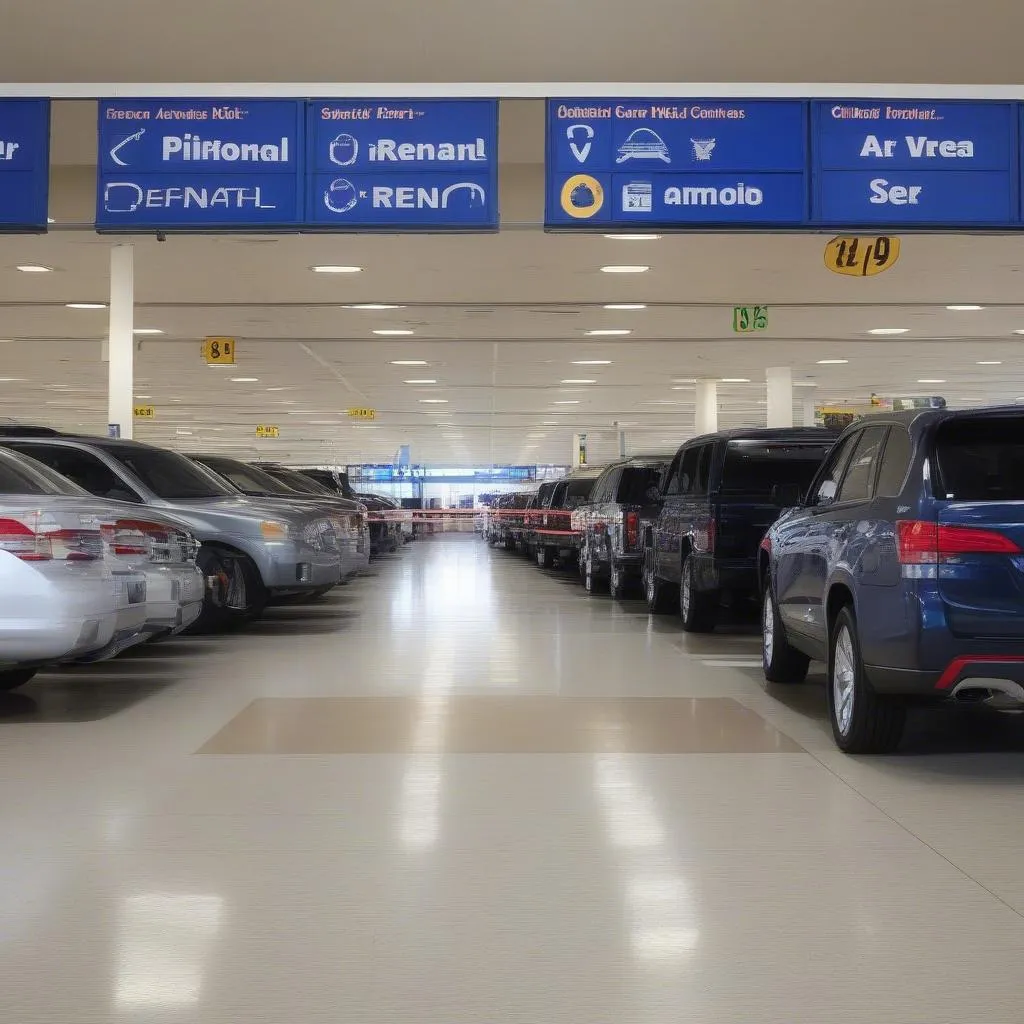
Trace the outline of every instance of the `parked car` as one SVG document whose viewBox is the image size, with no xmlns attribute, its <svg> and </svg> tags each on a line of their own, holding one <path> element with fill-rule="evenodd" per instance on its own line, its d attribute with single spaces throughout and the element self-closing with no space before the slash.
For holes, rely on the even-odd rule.
<svg viewBox="0 0 1024 1024">
<path fill-rule="evenodd" d="M 815 478 L 802 505 L 783 516 L 766 535 L 761 551 L 763 660 L 766 680 L 782 684 L 802 680 L 812 657 L 827 664 L 829 713 L 836 744 L 848 753 L 880 753 L 894 749 L 900 741 L 908 701 L 982 701 L 1007 710 L 1024 708 L 1024 410 L 1016 409 L 930 410 L 873 416 L 848 428 Z"/>
<path fill-rule="evenodd" d="M 250 499 L 219 478 L 178 453 L 131 441 L 64 435 L 41 428 L 39 437 L 27 437 L 25 425 L 9 429 L 0 423 L 1 442 L 44 463 L 95 495 L 168 512 L 188 527 L 201 544 L 196 561 L 208 584 L 203 610 L 193 628 L 204 630 L 233 627 L 261 614 L 270 596 L 310 593 L 340 581 L 341 564 L 330 518 L 280 499 Z"/>
<path fill-rule="evenodd" d="M 587 592 L 594 592 L 606 584 L 615 599 L 623 598 L 631 584 L 640 580 L 643 554 L 641 524 L 650 520 L 657 513 L 662 481 L 671 460 L 669 455 L 634 457 L 610 464 L 597 479 L 589 498 L 571 513 L 571 528 L 580 534 L 581 569 Z"/>
<path fill-rule="evenodd" d="M 603 467 L 594 467 L 575 471 L 557 482 L 545 496 L 546 504 L 542 504 L 532 514 L 533 523 L 532 540 L 535 547 L 538 567 L 552 568 L 557 561 L 564 566 L 578 568 L 579 560 L 580 536 L 572 529 L 571 518 L 573 510 L 588 499 L 596 481 L 603 471 Z"/>
<path fill-rule="evenodd" d="M 650 612 L 663 612 L 678 608 L 684 630 L 704 633 L 715 628 L 724 599 L 736 604 L 759 598 L 757 569 L 759 544 L 770 524 L 805 491 L 834 442 L 836 433 L 822 428 L 751 428 L 725 431 L 693 438 L 678 450 L 664 478 L 657 516 L 645 528 L 642 570 L 646 598 Z"/>
<path fill-rule="evenodd" d="M 525 523 L 524 514 L 534 497 L 534 492 L 514 492 L 498 495 L 491 507 L 491 512 L 487 519 L 486 538 L 489 544 L 502 546 L 507 550 L 515 550 L 521 543 Z"/>
<path fill-rule="evenodd" d="M 334 494 L 315 494 L 299 491 L 256 466 L 223 455 L 199 455 L 191 454 L 191 458 L 219 476 L 242 493 L 252 498 L 281 498 L 305 508 L 321 510 L 333 519 L 342 561 L 341 580 L 346 580 L 367 567 L 369 559 L 369 531 L 365 506 Z M 326 594 L 328 586 L 321 591 Z"/>
</svg>

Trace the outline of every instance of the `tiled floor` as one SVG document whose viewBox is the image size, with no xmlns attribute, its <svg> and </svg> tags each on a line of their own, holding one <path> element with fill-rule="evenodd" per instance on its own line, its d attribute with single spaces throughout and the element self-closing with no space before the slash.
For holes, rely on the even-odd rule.
<svg viewBox="0 0 1024 1024">
<path fill-rule="evenodd" d="M 1024 718 L 919 713 L 900 756 L 854 761 L 833 750 L 819 684 L 768 695 L 759 684 L 757 637 L 741 626 L 704 638 L 685 637 L 671 618 L 650 620 L 639 604 L 617 605 L 467 536 L 417 543 L 318 605 L 277 609 L 246 635 L 162 644 L 106 666 L 48 676 L 0 702 L 0 1020 L 28 1024 L 205 1022 L 267 1024 L 490 1022 L 849 1024 L 1020 1024 L 1024 1003 Z"/>
</svg>

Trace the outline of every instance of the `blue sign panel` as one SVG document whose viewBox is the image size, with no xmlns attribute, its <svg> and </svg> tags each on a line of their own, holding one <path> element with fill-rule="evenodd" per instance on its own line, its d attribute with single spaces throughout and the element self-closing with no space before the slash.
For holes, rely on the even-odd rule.
<svg viewBox="0 0 1024 1024">
<path fill-rule="evenodd" d="M 548 100 L 548 121 L 546 187 L 546 226 L 556 228 L 658 227 L 663 228 L 801 225 L 808 217 L 807 144 L 807 106 L 803 101 L 579 100 Z"/>
<path fill-rule="evenodd" d="M 268 230 L 298 226 L 302 216 L 302 191 L 304 160 L 302 101 L 231 100 L 104 100 L 99 104 L 99 161 L 96 228 L 124 231 L 183 230 Z"/>
<path fill-rule="evenodd" d="M 49 101 L 41 99 L 0 101 L 0 230 L 46 230 L 47 217 L 49 166 Z"/>
<path fill-rule="evenodd" d="M 492 100 L 333 101 L 310 101 L 307 108 L 308 172 L 306 219 L 310 226 L 338 230 L 492 230 L 498 226 L 497 155 L 497 102 Z"/>
<path fill-rule="evenodd" d="M 964 227 L 1007 226 L 1019 221 L 1018 128 L 1015 104 L 1007 103 L 873 101 L 818 101 L 814 103 L 812 148 L 814 167 L 813 220 L 819 225 L 852 227 Z"/>
</svg>

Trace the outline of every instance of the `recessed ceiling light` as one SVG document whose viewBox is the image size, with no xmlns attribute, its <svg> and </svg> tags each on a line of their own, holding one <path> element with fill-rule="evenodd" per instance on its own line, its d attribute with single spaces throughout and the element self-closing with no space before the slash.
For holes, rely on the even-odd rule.
<svg viewBox="0 0 1024 1024">
<path fill-rule="evenodd" d="M 133 328 L 133 334 L 138 335 L 160 335 L 164 333 L 161 329 L 151 328 Z"/>
<path fill-rule="evenodd" d="M 804 380 L 806 381 L 793 381 L 793 387 L 817 387 L 817 383 L 814 381 Z"/>
<path fill-rule="evenodd" d="M 601 272 L 612 274 L 637 274 L 649 271 L 650 267 L 645 265 L 609 265 L 600 267 Z"/>
<path fill-rule="evenodd" d="M 908 328 L 876 328 L 874 329 L 870 329 L 867 333 L 874 335 L 897 335 L 910 332 Z"/>
<path fill-rule="evenodd" d="M 177 429 L 176 432 L 177 435 L 186 436 L 193 436 L 193 431 L 185 430 L 181 429 Z"/>
<path fill-rule="evenodd" d="M 541 425 L 548 426 L 555 426 L 559 425 L 559 421 L 543 421 Z"/>
<path fill-rule="evenodd" d="M 334 265 L 316 265 L 310 268 L 314 273 L 337 274 L 351 274 L 361 272 L 363 268 L 356 266 Z"/>
<path fill-rule="evenodd" d="M 1000 365 L 1003 363 L 1001 361 L 991 360 L 986 360 L 982 361 L 977 361 L 977 365 L 982 365 L 986 366 L 995 365 Z"/>
<path fill-rule="evenodd" d="M 447 404 L 449 400 L 436 398 L 432 398 L 430 399 L 419 399 L 420 403 L 429 404 Z"/>
<path fill-rule="evenodd" d="M 960 304 L 958 305 L 947 305 L 946 309 L 950 311 L 981 311 L 984 307 L 980 305 L 970 304 Z"/>
<path fill-rule="evenodd" d="M 632 333 L 631 329 L 592 329 L 585 332 L 588 336 L 624 336 Z"/>
<path fill-rule="evenodd" d="M 44 273 L 53 272 L 53 268 L 45 265 L 27 264 L 25 265 L 19 265 L 15 268 L 20 272 L 29 273 Z"/>
<path fill-rule="evenodd" d="M 535 433 L 533 434 L 528 434 L 526 438 L 533 439 L 543 439 L 547 437 L 546 433 Z"/>
<path fill-rule="evenodd" d="M 816 362 L 820 365 L 837 365 L 848 364 L 849 360 L 845 359 L 821 359 Z"/>
<path fill-rule="evenodd" d="M 66 308 L 76 309 L 95 310 L 105 309 L 107 308 L 105 303 L 90 302 L 72 302 L 70 303 L 66 303 Z"/>
<path fill-rule="evenodd" d="M 362 310 L 392 310 L 405 308 L 404 306 L 395 304 L 377 303 L 358 303 L 356 304 L 345 304 L 342 308 Z"/>
<path fill-rule="evenodd" d="M 135 398 L 138 399 L 149 399 L 153 396 L 149 395 L 136 395 Z M 67 385 L 62 385 L 65 386 Z"/>
<path fill-rule="evenodd" d="M 571 365 L 579 365 L 583 366 L 590 365 L 612 365 L 612 360 L 574 360 Z"/>
<path fill-rule="evenodd" d="M 649 233 L 629 233 L 615 234 L 607 233 L 603 236 L 608 239 L 617 240 L 642 241 L 647 240 L 658 240 L 662 235 Z"/>
<path fill-rule="evenodd" d="M 271 392 L 281 392 L 289 390 L 294 390 L 298 388 L 294 386 L 276 386 L 267 388 L 266 391 Z"/>
<path fill-rule="evenodd" d="M 611 304 L 606 304 L 602 307 L 607 310 L 611 310 L 632 311 L 646 309 L 647 305 L 643 303 L 613 303 Z"/>
<path fill-rule="evenodd" d="M 926 378 L 924 379 L 920 379 L 916 382 L 922 384 L 943 384 L 948 382 L 944 379 Z"/>
<path fill-rule="evenodd" d="M 4 383 L 13 382 L 24 382 L 27 380 L 23 378 L 0 377 L 0 382 Z"/>
<path fill-rule="evenodd" d="M 403 366 L 424 366 L 428 365 L 427 361 L 423 360 L 393 360 L 390 365 Z"/>
<path fill-rule="evenodd" d="M 677 391 L 690 390 L 695 385 L 673 385 L 670 390 Z"/>
<path fill-rule="evenodd" d="M 579 400 L 557 400 L 552 403 L 558 405 L 580 404 Z"/>
<path fill-rule="evenodd" d="M 750 379 L 746 378 L 721 378 L 720 381 L 722 383 L 751 383 Z"/>
<path fill-rule="evenodd" d="M 414 334 L 414 331 L 410 329 L 375 329 L 372 333 L 379 336 L 409 336 Z"/>
<path fill-rule="evenodd" d="M 696 379 L 692 378 L 677 378 L 673 379 L 673 383 L 678 384 L 696 384 Z"/>
<path fill-rule="evenodd" d="M 560 384 L 593 384 L 597 382 L 593 379 L 563 379 Z"/>
<path fill-rule="evenodd" d="M 403 382 L 407 384 L 418 385 L 424 385 L 437 384 L 437 379 L 408 379 Z"/>
<path fill-rule="evenodd" d="M 238 377 L 229 379 L 233 382 L 258 382 L 259 378 L 245 377 Z"/>
</svg>

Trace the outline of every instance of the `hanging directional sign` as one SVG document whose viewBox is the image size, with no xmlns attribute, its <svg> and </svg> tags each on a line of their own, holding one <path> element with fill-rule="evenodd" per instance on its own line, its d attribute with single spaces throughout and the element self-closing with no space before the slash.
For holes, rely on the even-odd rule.
<svg viewBox="0 0 1024 1024">
<path fill-rule="evenodd" d="M 599 100 L 548 100 L 547 116 L 546 225 L 553 228 L 663 227 L 751 227 L 798 225 L 808 220 L 807 149 L 807 104 L 801 101 Z"/>
<path fill-rule="evenodd" d="M 853 236 L 839 236 L 827 242 L 824 253 L 824 261 L 826 268 L 839 275 L 860 277 L 875 276 L 893 267 L 900 257 L 900 238 L 888 236 L 863 237 Z"/>
<path fill-rule="evenodd" d="M 102 100 L 99 105 L 99 166 L 96 217 L 96 228 L 122 231 L 217 230 L 266 230 L 296 226 L 301 218 L 304 159 L 303 104 L 292 100 Z"/>
<path fill-rule="evenodd" d="M 768 325 L 767 321 L 768 311 L 767 306 L 743 306 L 734 308 L 732 323 L 734 333 L 752 333 L 766 330 Z"/>
<path fill-rule="evenodd" d="M 46 231 L 47 222 L 49 167 L 49 101 L 41 99 L 0 100 L 0 230 Z"/>
<path fill-rule="evenodd" d="M 497 104 L 495 100 L 313 101 L 307 104 L 307 222 L 313 226 L 338 230 L 354 229 L 421 230 L 425 229 L 490 230 L 498 227 L 497 154 Z"/>
<path fill-rule="evenodd" d="M 280 434 L 280 428 L 276 425 L 268 425 L 260 424 L 256 426 L 256 438 L 279 438 Z"/>
<path fill-rule="evenodd" d="M 349 418 L 361 420 L 374 420 L 376 417 L 376 411 L 371 408 L 350 408 L 346 410 Z"/>
<path fill-rule="evenodd" d="M 135 418 L 142 419 L 153 419 L 156 415 L 155 407 L 151 405 L 135 405 L 133 408 L 133 414 Z"/>
<path fill-rule="evenodd" d="M 813 104 L 812 141 L 815 222 L 826 225 L 871 226 L 977 227 L 1007 225 L 1020 219 L 1018 168 L 1018 108 L 1011 103 L 873 101 L 818 101 Z"/>
<path fill-rule="evenodd" d="M 236 342 L 234 337 L 212 336 L 206 338 L 202 347 L 202 353 L 206 363 L 216 365 L 231 365 L 235 364 Z"/>
</svg>

